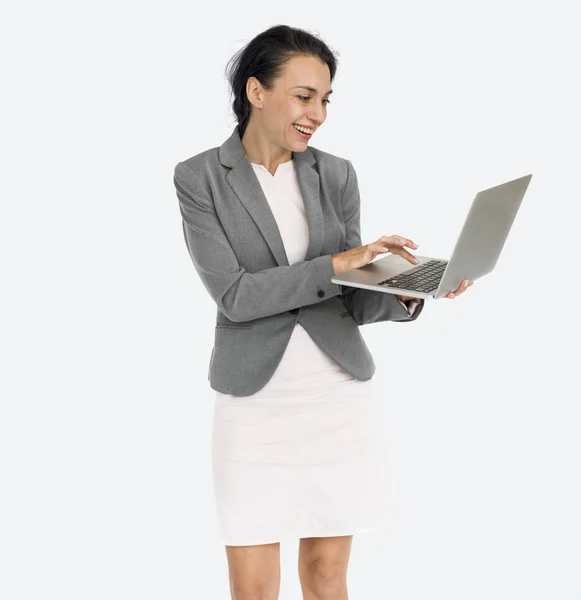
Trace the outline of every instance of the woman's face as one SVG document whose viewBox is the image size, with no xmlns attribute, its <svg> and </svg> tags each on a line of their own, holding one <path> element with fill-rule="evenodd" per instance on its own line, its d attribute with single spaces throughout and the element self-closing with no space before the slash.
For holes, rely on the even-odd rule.
<svg viewBox="0 0 581 600">
<path fill-rule="evenodd" d="M 253 117 L 256 118 L 258 128 L 265 134 L 271 143 L 281 146 L 291 151 L 302 152 L 306 150 L 310 136 L 301 134 L 296 128 L 295 124 L 305 127 L 313 131 L 322 125 L 326 118 L 331 89 L 330 80 L 330 72 L 327 64 L 312 56 L 297 56 L 288 61 L 284 74 L 275 81 L 274 88 L 270 91 L 265 90 L 256 80 L 248 95 L 254 99 Z"/>
</svg>

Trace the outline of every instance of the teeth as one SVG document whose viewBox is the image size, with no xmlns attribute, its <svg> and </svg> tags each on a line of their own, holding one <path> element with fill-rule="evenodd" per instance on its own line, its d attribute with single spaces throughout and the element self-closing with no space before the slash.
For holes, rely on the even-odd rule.
<svg viewBox="0 0 581 600">
<path fill-rule="evenodd" d="M 312 130 L 306 128 L 298 125 L 294 124 L 295 128 L 300 131 L 307 134 L 311 134 L 314 133 L 314 129 Z"/>
</svg>

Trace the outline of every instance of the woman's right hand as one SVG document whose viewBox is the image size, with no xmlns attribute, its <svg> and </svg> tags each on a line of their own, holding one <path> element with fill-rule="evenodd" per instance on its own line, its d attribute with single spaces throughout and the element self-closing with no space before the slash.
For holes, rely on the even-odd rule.
<svg viewBox="0 0 581 600">
<path fill-rule="evenodd" d="M 419 246 L 409 239 L 398 235 L 382 236 L 376 242 L 348 250 L 341 253 L 333 254 L 332 257 L 335 275 L 339 275 L 346 272 L 366 265 L 372 261 L 379 254 L 390 252 L 401 256 L 413 264 L 418 264 L 417 259 L 409 252 L 405 249 L 405 245 L 416 250 Z"/>
</svg>

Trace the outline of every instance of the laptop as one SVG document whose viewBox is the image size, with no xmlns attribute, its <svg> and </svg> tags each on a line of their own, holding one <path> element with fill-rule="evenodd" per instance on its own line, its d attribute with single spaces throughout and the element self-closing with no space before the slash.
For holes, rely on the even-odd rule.
<svg viewBox="0 0 581 600">
<path fill-rule="evenodd" d="M 391 254 L 366 265 L 332 277 L 331 282 L 342 285 L 425 299 L 439 299 L 456 290 L 462 280 L 474 281 L 491 272 L 495 266 L 532 176 L 530 174 L 478 192 L 473 201 L 451 256 L 449 260 L 438 258 L 415 255 L 420 264 L 414 265 L 400 255 Z"/>
</svg>

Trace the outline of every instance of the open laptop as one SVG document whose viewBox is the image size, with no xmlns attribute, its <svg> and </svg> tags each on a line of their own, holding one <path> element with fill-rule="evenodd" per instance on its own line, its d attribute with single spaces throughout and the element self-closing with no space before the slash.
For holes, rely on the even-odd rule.
<svg viewBox="0 0 581 600">
<path fill-rule="evenodd" d="M 485 190 L 476 194 L 451 256 L 450 260 L 415 255 L 420 264 L 415 265 L 398 255 L 389 255 L 363 266 L 333 277 L 331 281 L 337 284 L 426 299 L 431 298 L 438 299 L 457 289 L 462 280 L 474 281 L 492 271 L 495 266 L 532 176 L 530 174 Z"/>
</svg>

